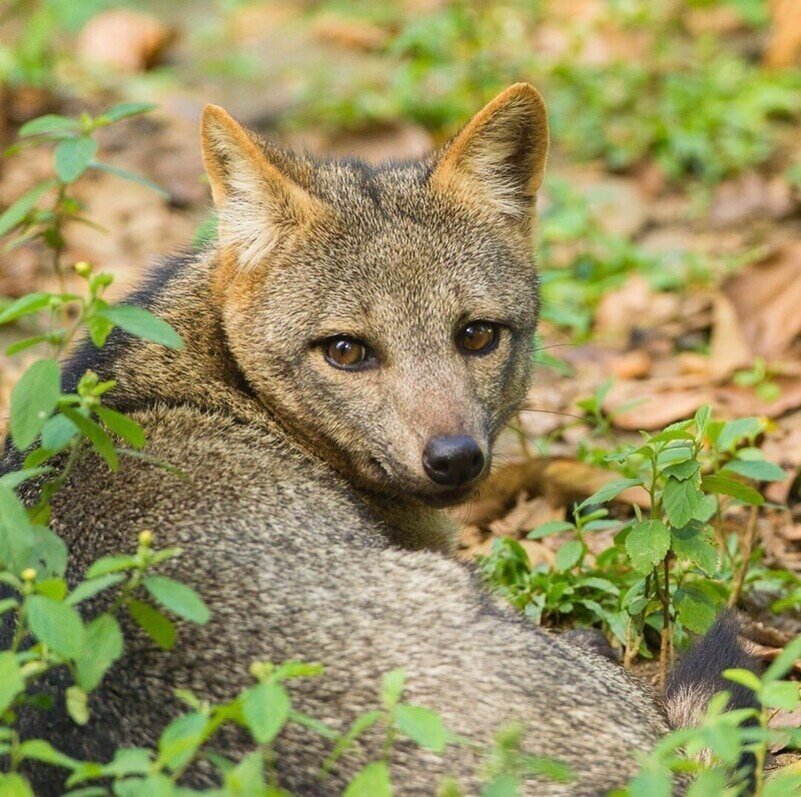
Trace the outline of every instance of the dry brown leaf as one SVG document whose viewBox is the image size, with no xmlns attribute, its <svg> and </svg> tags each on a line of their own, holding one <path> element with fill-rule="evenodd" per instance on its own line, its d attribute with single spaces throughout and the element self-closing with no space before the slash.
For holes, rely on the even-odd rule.
<svg viewBox="0 0 801 797">
<path fill-rule="evenodd" d="M 771 418 L 776 418 L 791 410 L 801 407 L 801 380 L 784 377 L 777 377 L 772 380 L 779 387 L 780 393 L 777 399 L 767 402 L 761 399 L 753 388 L 733 385 L 726 385 L 715 388 L 714 393 L 715 402 L 725 414 L 732 416 L 739 416 L 762 415 Z"/>
<path fill-rule="evenodd" d="M 175 29 L 168 27 L 157 16 L 125 9 L 114 9 L 97 14 L 85 26 L 78 37 L 77 52 L 80 59 L 86 62 L 128 73 L 143 71 L 157 64 L 164 52 L 172 43 L 177 35 Z"/>
<path fill-rule="evenodd" d="M 714 300 L 714 316 L 710 346 L 709 364 L 713 378 L 718 379 L 729 375 L 740 368 L 745 368 L 751 365 L 753 357 L 750 347 L 745 339 L 735 307 L 729 298 L 723 294 L 718 294 Z"/>
<path fill-rule="evenodd" d="M 606 294 L 599 303 L 596 314 L 596 334 L 599 339 L 624 342 L 628 339 L 634 328 L 656 328 L 674 318 L 678 312 L 679 300 L 675 294 L 654 292 L 647 281 L 641 275 L 633 275 L 621 287 Z"/>
<path fill-rule="evenodd" d="M 738 224 L 758 218 L 781 219 L 791 214 L 795 207 L 790 185 L 783 176 L 766 177 L 755 172 L 750 172 L 737 178 L 725 181 L 717 187 L 709 213 L 709 220 L 715 226 L 725 226 Z"/>
<path fill-rule="evenodd" d="M 651 358 L 647 352 L 641 349 L 637 349 L 617 356 L 610 361 L 609 366 L 610 371 L 617 377 L 623 379 L 632 379 L 643 378 L 649 375 L 652 367 L 652 362 Z"/>
<path fill-rule="evenodd" d="M 761 261 L 748 267 L 728 281 L 723 288 L 725 295 L 733 302 L 744 338 L 755 355 L 771 360 L 782 356 L 801 331 L 801 242 L 788 242 Z"/>
<path fill-rule="evenodd" d="M 544 497 L 536 497 L 532 499 L 526 499 L 525 494 L 521 493 L 514 508 L 503 517 L 490 523 L 488 528 L 497 536 L 516 536 L 521 533 L 529 531 L 544 523 L 555 520 L 564 520 L 565 516 L 564 507 L 558 508 L 553 507 Z"/>
<path fill-rule="evenodd" d="M 699 407 L 710 402 L 712 398 L 712 390 L 699 382 L 698 377 L 686 377 L 664 380 L 652 380 L 648 382 L 621 381 L 614 384 L 607 395 L 604 404 L 604 411 L 608 413 L 616 427 L 633 431 L 659 429 L 673 422 L 691 417 Z"/>
<path fill-rule="evenodd" d="M 312 29 L 315 36 L 322 41 L 349 49 L 368 52 L 381 50 L 388 42 L 390 38 L 388 31 L 381 27 L 362 20 L 351 18 L 344 18 L 332 15 L 324 15 L 315 20 Z"/>
</svg>

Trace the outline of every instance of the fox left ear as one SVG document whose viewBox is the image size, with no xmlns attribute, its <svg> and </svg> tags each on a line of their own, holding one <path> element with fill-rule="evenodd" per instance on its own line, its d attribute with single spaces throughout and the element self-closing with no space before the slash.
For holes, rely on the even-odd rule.
<svg viewBox="0 0 801 797">
<path fill-rule="evenodd" d="M 519 83 L 511 86 L 484 107 L 446 147 L 431 175 L 431 184 L 471 204 L 495 207 L 501 214 L 522 227 L 526 233 L 530 230 L 536 193 L 542 181 L 549 144 L 547 113 L 541 95 L 528 83 Z"/>
<path fill-rule="evenodd" d="M 226 260 L 242 271 L 262 263 L 281 240 L 319 213 L 319 203 L 271 158 L 268 151 L 223 109 L 209 104 L 204 110 L 201 126 L 201 141 L 204 164 L 210 181 L 214 201 L 219 217 L 220 244 Z"/>
</svg>

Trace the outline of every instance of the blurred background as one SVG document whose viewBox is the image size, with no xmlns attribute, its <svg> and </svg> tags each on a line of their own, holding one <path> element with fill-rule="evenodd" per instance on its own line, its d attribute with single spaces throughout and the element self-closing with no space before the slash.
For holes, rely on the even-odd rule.
<svg viewBox="0 0 801 797">
<path fill-rule="evenodd" d="M 71 223 L 65 235 L 67 260 L 86 260 L 115 275 L 118 296 L 163 254 L 200 242 L 208 234 L 209 192 L 202 171 L 196 127 L 204 102 L 222 104 L 248 126 L 281 143 L 321 154 L 357 154 L 370 160 L 416 156 L 441 143 L 499 90 L 517 80 L 531 81 L 543 92 L 552 117 L 553 153 L 541 209 L 539 266 L 544 294 L 539 365 L 529 410 L 520 414 L 505 443 L 509 465 L 465 517 L 464 551 L 488 551 L 493 535 L 519 535 L 541 522 L 562 518 L 572 496 L 589 494 L 610 477 L 604 463 L 613 441 L 687 417 L 707 402 L 723 417 L 754 415 L 764 419 L 763 451 L 790 474 L 766 489 L 769 501 L 788 502 L 791 510 L 766 517 L 765 544 L 786 568 L 798 568 L 801 528 L 795 524 L 801 448 L 801 67 L 801 4 L 795 0 L 549 0 L 482 2 L 435 0 L 296 2 L 284 0 L 184 0 L 123 3 L 110 0 L 4 0 L 0 4 L 0 143 L 11 146 L 21 125 L 44 114 L 96 113 L 118 101 L 152 101 L 155 111 L 99 131 L 102 159 L 159 183 L 167 195 L 95 170 L 75 184 L 90 224 Z M 5 300 L 55 285 L 42 242 L 0 250 L 0 294 Z M 52 148 L 32 146 L 0 159 L 0 211 L 52 172 Z M 0 407 L 27 360 L 0 358 Z M 524 540 L 533 561 L 554 555 L 546 543 Z M 1 345 L 23 332 L 3 327 Z"/>
</svg>

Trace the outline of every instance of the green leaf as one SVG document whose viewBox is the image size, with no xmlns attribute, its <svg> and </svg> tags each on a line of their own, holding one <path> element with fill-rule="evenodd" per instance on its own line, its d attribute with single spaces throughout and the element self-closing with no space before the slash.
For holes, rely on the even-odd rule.
<svg viewBox="0 0 801 797">
<path fill-rule="evenodd" d="M 32 531 L 31 545 L 26 566 L 35 569 L 40 577 L 47 575 L 60 577 L 65 574 L 68 554 L 67 547 L 63 540 L 49 528 L 42 526 L 33 526 Z"/>
<path fill-rule="evenodd" d="M 37 335 L 17 341 L 9 346 L 5 349 L 5 355 L 9 357 L 13 356 L 21 352 L 45 342 L 47 342 L 51 339 L 49 335 Z"/>
<path fill-rule="evenodd" d="M 47 467 L 33 467 L 9 472 L 0 477 L 0 487 L 14 489 L 18 486 L 26 481 L 37 478 L 39 476 L 51 472 L 51 468 Z"/>
<path fill-rule="evenodd" d="M 584 544 L 579 540 L 571 540 L 561 545 L 557 552 L 555 559 L 555 569 L 561 572 L 568 571 L 579 563 L 584 553 Z"/>
<path fill-rule="evenodd" d="M 707 574 L 711 575 L 716 571 L 718 563 L 718 549 L 711 541 L 710 536 L 706 529 L 691 524 L 683 528 L 672 530 L 672 549 L 678 558 L 691 561 Z"/>
<path fill-rule="evenodd" d="M 27 122 L 20 127 L 17 135 L 21 138 L 26 138 L 31 136 L 58 133 L 72 133 L 80 131 L 80 124 L 76 120 L 56 114 L 47 114 Z"/>
<path fill-rule="evenodd" d="M 24 506 L 14 493 L 8 487 L 2 487 L 0 491 L 0 562 L 17 574 L 27 567 L 29 558 L 34 542 L 34 530 Z"/>
<path fill-rule="evenodd" d="M 144 447 L 146 442 L 146 436 L 144 430 L 136 421 L 121 413 L 106 407 L 100 406 L 95 411 L 97 415 L 109 429 L 135 448 L 140 449 Z"/>
<path fill-rule="evenodd" d="M 38 312 L 48 307 L 50 302 L 51 294 L 43 293 L 31 293 L 23 296 L 9 304 L 0 314 L 0 324 L 5 324 L 24 316 Z"/>
<path fill-rule="evenodd" d="M 35 362 L 28 368 L 12 390 L 11 397 L 10 429 L 13 441 L 18 450 L 23 451 L 32 444 L 54 410 L 60 396 L 60 371 L 58 363 L 52 359 L 43 359 Z"/>
<path fill-rule="evenodd" d="M 400 699 L 404 689 L 406 677 L 405 670 L 400 667 L 386 673 L 383 677 L 380 697 L 383 704 L 387 710 L 393 709 Z"/>
<path fill-rule="evenodd" d="M 39 183 L 27 192 L 3 212 L 0 216 L 0 238 L 14 229 L 22 222 L 23 222 L 30 212 L 36 205 L 41 196 L 55 185 L 55 181 L 51 180 L 47 180 Z"/>
<path fill-rule="evenodd" d="M 700 463 L 696 460 L 688 459 L 665 467 L 662 472 L 665 477 L 670 477 L 682 481 L 686 480 L 694 476 L 700 470 Z"/>
<path fill-rule="evenodd" d="M 445 727 L 439 714 L 428 708 L 404 704 L 400 704 L 396 710 L 396 724 L 403 733 L 418 744 L 441 754 L 445 750 L 447 736 Z"/>
<path fill-rule="evenodd" d="M 208 719 L 201 713 L 193 712 L 177 718 L 171 722 L 162 734 L 158 743 L 159 758 L 157 763 L 173 771 L 180 769 L 193 757 L 194 753 L 203 741 Z"/>
<path fill-rule="evenodd" d="M 34 760 L 68 769 L 73 769 L 81 763 L 56 749 L 47 741 L 40 739 L 32 739 L 21 743 L 19 747 L 20 757 Z"/>
<path fill-rule="evenodd" d="M 702 495 L 694 479 L 679 480 L 671 477 L 666 482 L 662 495 L 663 508 L 670 524 L 675 527 L 679 528 L 687 525 L 694 516 L 700 505 Z"/>
<path fill-rule="evenodd" d="M 0 774 L 0 797 L 35 797 L 33 792 L 27 781 L 21 775 L 14 773 L 8 774 Z"/>
<path fill-rule="evenodd" d="M 48 420 L 41 432 L 41 444 L 44 449 L 53 452 L 58 452 L 68 445 L 74 436 L 78 434 L 78 428 L 63 414 L 59 413 Z"/>
<path fill-rule="evenodd" d="M 83 647 L 85 631 L 80 615 L 71 606 L 40 595 L 34 595 L 27 600 L 26 607 L 29 626 L 32 633 L 40 641 L 46 644 L 55 652 L 69 659 L 75 659 L 80 655 Z"/>
<path fill-rule="evenodd" d="M 722 451 L 727 451 L 731 450 L 744 439 L 752 439 L 762 432 L 764 428 L 763 422 L 759 418 L 751 417 L 745 417 L 726 422 L 717 438 L 716 443 L 717 448 Z"/>
<path fill-rule="evenodd" d="M 767 682 L 779 679 L 791 670 L 797 660 L 801 658 L 801 636 L 797 636 L 787 644 L 780 654 L 774 659 L 765 672 L 763 676 L 763 681 Z"/>
<path fill-rule="evenodd" d="M 344 793 L 343 797 L 392 797 L 392 790 L 388 765 L 381 760 L 367 765 L 351 780 Z"/>
<path fill-rule="evenodd" d="M 79 685 L 72 685 L 66 689 L 65 699 L 67 711 L 69 715 L 75 723 L 81 726 L 85 725 L 89 722 L 88 700 L 86 692 Z"/>
<path fill-rule="evenodd" d="M 18 694 L 22 693 L 25 689 L 25 682 L 21 670 L 14 653 L 7 651 L 0 653 L 0 716 L 10 706 Z"/>
<path fill-rule="evenodd" d="M 243 712 L 248 727 L 254 739 L 260 744 L 269 744 L 279 733 L 288 719 L 291 705 L 289 697 L 284 689 L 280 684 L 272 682 L 258 684 L 246 690 L 242 697 Z"/>
<path fill-rule="evenodd" d="M 93 161 L 97 152 L 98 146 L 95 140 L 87 136 L 65 139 L 58 144 L 55 150 L 55 170 L 60 180 L 64 183 L 72 183 L 80 177 Z"/>
<path fill-rule="evenodd" d="M 108 573 L 113 573 L 131 569 L 136 567 L 136 560 L 133 556 L 125 555 L 114 555 L 100 558 L 87 569 L 86 574 L 86 579 L 93 579 Z"/>
<path fill-rule="evenodd" d="M 752 671 L 744 669 L 725 669 L 722 674 L 724 678 L 728 680 L 743 686 L 748 689 L 754 692 L 759 692 L 762 687 L 762 683 L 757 675 Z"/>
<path fill-rule="evenodd" d="M 706 493 L 723 494 L 733 497 L 747 504 L 758 506 L 764 504 L 764 497 L 753 488 L 736 480 L 727 478 L 721 475 L 707 475 L 702 480 L 701 487 Z"/>
<path fill-rule="evenodd" d="M 89 441 L 96 452 L 101 455 L 112 471 L 117 471 L 119 467 L 119 459 L 112 440 L 102 427 L 73 408 L 67 407 L 61 407 L 61 413 L 67 417 Z"/>
<path fill-rule="evenodd" d="M 134 116 L 143 114 L 154 110 L 157 106 L 151 103 L 127 102 L 123 102 L 117 104 L 105 111 L 102 115 L 108 122 L 112 123 Z"/>
<path fill-rule="evenodd" d="M 123 581 L 124 577 L 118 574 L 110 573 L 99 577 L 81 582 L 69 595 L 66 600 L 66 604 L 74 606 L 85 600 L 90 598 L 102 591 Z"/>
<path fill-rule="evenodd" d="M 109 614 L 101 614 L 93 619 L 86 625 L 84 650 L 76 661 L 76 681 L 82 688 L 88 692 L 93 690 L 99 685 L 110 666 L 123 654 L 123 638 L 117 619 Z"/>
<path fill-rule="evenodd" d="M 526 535 L 528 539 L 536 540 L 557 533 L 573 530 L 575 526 L 569 522 L 563 521 L 551 521 L 540 525 Z"/>
<path fill-rule="evenodd" d="M 156 183 L 142 176 L 135 173 L 108 163 L 96 161 L 91 164 L 92 168 L 107 172 L 123 179 L 146 187 L 160 195 L 165 199 L 169 199 L 169 193 Z"/>
<path fill-rule="evenodd" d="M 149 576 L 144 581 L 144 586 L 156 601 L 170 611 L 194 623 L 201 624 L 207 623 L 210 617 L 209 611 L 202 599 L 191 587 L 164 576 Z"/>
<path fill-rule="evenodd" d="M 160 612 L 148 604 L 137 600 L 131 600 L 128 605 L 129 612 L 133 620 L 161 647 L 166 650 L 170 650 L 175 643 L 176 633 L 174 624 Z"/>
<path fill-rule="evenodd" d="M 238 764 L 225 774 L 225 797 L 284 797 L 287 793 L 276 790 L 271 792 L 267 790 L 264 778 L 264 765 L 263 756 L 257 750 L 242 758 Z"/>
<path fill-rule="evenodd" d="M 641 522 L 635 525 L 630 531 L 625 540 L 625 547 L 633 566 L 638 572 L 647 573 L 663 560 L 670 547 L 671 536 L 668 528 L 662 521 L 653 519 Z"/>
<path fill-rule="evenodd" d="M 720 472 L 725 475 L 728 472 L 732 472 L 744 477 L 757 481 L 781 481 L 787 477 L 787 473 L 781 468 L 773 463 L 763 460 L 735 460 L 726 464 L 725 468 Z"/>
<path fill-rule="evenodd" d="M 628 479 L 620 479 L 609 482 L 595 493 L 587 498 L 579 504 L 578 509 L 579 511 L 589 506 L 597 504 L 602 504 L 607 502 L 618 495 L 624 490 L 631 487 L 642 485 L 642 480 L 630 478 Z"/>
<path fill-rule="evenodd" d="M 326 759 L 323 765 L 323 771 L 327 772 L 362 733 L 377 723 L 382 717 L 382 713 L 377 710 L 372 710 L 358 716 L 351 725 L 350 727 L 337 741 L 333 751 Z"/>
<path fill-rule="evenodd" d="M 716 618 L 718 609 L 706 595 L 697 591 L 683 588 L 675 593 L 674 602 L 678 608 L 678 619 L 689 630 L 698 634 L 704 634 L 711 626 Z"/>
<path fill-rule="evenodd" d="M 168 348 L 179 349 L 183 347 L 183 342 L 178 334 L 167 322 L 143 308 L 132 305 L 121 304 L 104 308 L 98 311 L 99 315 L 134 336 L 160 344 Z"/>
<path fill-rule="evenodd" d="M 799 684 L 791 681 L 778 681 L 772 681 L 764 685 L 759 694 L 760 701 L 764 707 L 782 709 L 788 711 L 792 711 L 798 707 L 800 701 L 799 696 Z"/>
</svg>

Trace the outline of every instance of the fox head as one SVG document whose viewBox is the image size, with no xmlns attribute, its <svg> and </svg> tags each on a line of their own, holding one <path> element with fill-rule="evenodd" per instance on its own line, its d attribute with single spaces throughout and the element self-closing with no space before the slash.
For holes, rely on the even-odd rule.
<svg viewBox="0 0 801 797">
<path fill-rule="evenodd" d="M 264 145 L 217 106 L 206 107 L 202 124 L 203 154 L 219 219 L 218 262 L 213 286 L 231 353 L 255 393 L 285 425 L 367 491 L 412 495 L 434 506 L 460 501 L 490 469 L 493 440 L 527 393 L 538 310 L 537 280 L 532 260 L 534 198 L 542 177 L 548 148 L 547 117 L 540 95 L 528 84 L 516 84 L 491 101 L 444 149 L 421 161 L 369 166 L 359 161 L 319 162 Z"/>
</svg>

